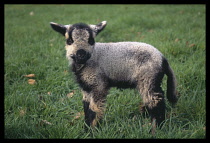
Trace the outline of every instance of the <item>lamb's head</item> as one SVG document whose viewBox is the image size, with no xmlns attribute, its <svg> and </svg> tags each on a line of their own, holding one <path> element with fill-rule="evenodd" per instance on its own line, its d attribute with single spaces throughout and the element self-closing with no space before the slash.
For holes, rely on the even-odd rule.
<svg viewBox="0 0 210 143">
<path fill-rule="evenodd" d="M 66 39 L 66 47 L 65 45 L 66 51 L 66 56 L 70 62 L 72 58 L 76 63 L 80 64 L 84 64 L 91 56 L 95 44 L 95 40 L 94 39 L 98 33 L 102 31 L 105 27 L 106 25 L 106 21 L 102 21 L 102 22 L 96 25 L 88 25 L 83 23 L 79 23 L 71 25 L 72 24 L 67 25 L 63 25 L 52 22 L 50 22 L 52 28 L 56 31 L 62 34 Z"/>
</svg>

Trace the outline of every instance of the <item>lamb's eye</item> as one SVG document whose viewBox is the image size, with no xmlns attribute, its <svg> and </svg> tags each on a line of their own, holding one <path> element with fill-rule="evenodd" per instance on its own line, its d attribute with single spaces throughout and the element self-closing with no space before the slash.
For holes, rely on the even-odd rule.
<svg viewBox="0 0 210 143">
<path fill-rule="evenodd" d="M 67 39 L 66 43 L 68 44 L 66 45 L 70 45 L 74 42 L 73 41 L 70 37 L 69 39 Z"/>
</svg>

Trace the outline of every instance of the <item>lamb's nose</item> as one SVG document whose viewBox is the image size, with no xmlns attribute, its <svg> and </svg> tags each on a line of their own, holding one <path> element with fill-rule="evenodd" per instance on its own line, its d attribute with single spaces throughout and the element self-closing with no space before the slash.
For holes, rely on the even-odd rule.
<svg viewBox="0 0 210 143">
<path fill-rule="evenodd" d="M 82 49 L 81 49 L 77 51 L 76 56 L 81 57 L 81 58 L 86 56 L 86 51 Z"/>
<path fill-rule="evenodd" d="M 91 56 L 91 54 L 90 53 L 85 51 L 86 50 L 81 49 L 79 50 L 78 50 L 75 56 L 75 59 L 76 63 L 80 64 L 84 64 Z"/>
</svg>

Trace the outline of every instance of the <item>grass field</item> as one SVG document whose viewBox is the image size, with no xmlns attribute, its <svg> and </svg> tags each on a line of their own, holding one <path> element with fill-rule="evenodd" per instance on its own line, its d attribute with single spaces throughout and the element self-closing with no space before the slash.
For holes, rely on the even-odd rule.
<svg viewBox="0 0 210 143">
<path fill-rule="evenodd" d="M 205 70 L 206 58 L 206 50 L 205 43 L 206 35 L 205 31 L 206 25 L 205 19 L 206 15 L 206 10 L 205 5 L 5 5 L 4 42 L 4 112 L 5 138 L 39 138 L 43 139 L 50 138 L 125 138 L 173 138 L 177 139 L 194 138 L 200 138 L 202 139 L 206 137 L 206 74 Z M 65 57 L 65 52 L 64 47 L 65 41 L 63 37 L 51 29 L 49 23 L 51 21 L 62 24 L 73 24 L 79 22 L 83 22 L 91 24 L 96 24 L 105 20 L 108 22 L 107 26 L 104 31 L 100 33 L 96 39 L 97 42 L 136 41 L 148 43 L 158 48 L 165 56 L 168 60 L 176 75 L 178 83 L 179 100 L 175 108 L 171 108 L 170 104 L 167 102 L 166 120 L 162 129 L 157 129 L 155 137 L 148 133 L 151 127 L 148 118 L 139 113 L 139 105 L 142 99 L 137 91 L 127 89 L 122 91 L 115 88 L 111 89 L 107 99 L 106 110 L 101 128 L 94 130 L 92 134 L 84 132 L 83 128 L 84 122 L 84 117 L 82 101 L 82 95 L 78 86 L 75 82 L 73 74 L 69 72 L 68 62 Z M 166 90 L 166 78 L 164 78 L 162 89 Z M 24 75 L 35 74 L 30 77 Z M 33 79 L 29 84 L 28 79 Z"/>
</svg>

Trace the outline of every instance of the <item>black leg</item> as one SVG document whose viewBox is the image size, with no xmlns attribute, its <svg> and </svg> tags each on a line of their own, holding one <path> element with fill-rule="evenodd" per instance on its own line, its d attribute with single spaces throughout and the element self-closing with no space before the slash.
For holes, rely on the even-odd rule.
<svg viewBox="0 0 210 143">
<path fill-rule="evenodd" d="M 96 113 L 95 112 L 91 110 L 89 106 L 90 106 L 90 102 L 84 101 L 83 100 L 83 104 L 85 116 L 85 122 L 88 126 L 92 126 L 91 125 L 93 121 L 96 117 Z M 86 127 L 85 129 L 87 129 Z"/>
</svg>

